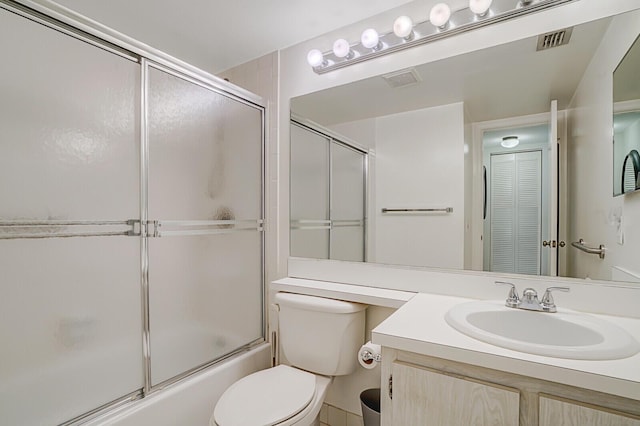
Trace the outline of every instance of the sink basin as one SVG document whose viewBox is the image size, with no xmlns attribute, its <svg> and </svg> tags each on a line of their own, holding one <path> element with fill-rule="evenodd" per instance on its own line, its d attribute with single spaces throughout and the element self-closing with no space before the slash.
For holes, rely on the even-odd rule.
<svg viewBox="0 0 640 426">
<path fill-rule="evenodd" d="M 622 359 L 634 355 L 640 351 L 640 343 L 627 332 L 615 324 L 587 314 L 560 310 L 556 313 L 546 313 L 505 307 L 504 302 L 494 301 L 475 301 L 457 305 L 448 311 L 445 317 L 446 322 L 455 329 L 475 339 L 498 346 L 527 353 L 567 359 L 600 360 Z"/>
</svg>

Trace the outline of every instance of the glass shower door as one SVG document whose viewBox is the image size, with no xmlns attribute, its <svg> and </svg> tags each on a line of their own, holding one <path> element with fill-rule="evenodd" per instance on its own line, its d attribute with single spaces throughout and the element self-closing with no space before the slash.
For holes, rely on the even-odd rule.
<svg viewBox="0 0 640 426">
<path fill-rule="evenodd" d="M 138 393 L 143 384 L 140 279 L 140 242 L 133 229 L 133 220 L 139 218 L 139 102 L 135 99 L 139 87 L 140 65 L 136 62 L 106 51 L 0 8 L 0 200 L 0 425 L 60 424 L 109 403 Z"/>
<path fill-rule="evenodd" d="M 148 69 L 148 217 L 151 222 L 149 243 L 149 306 L 151 365 L 151 384 L 155 386 L 179 376 L 263 338 L 263 315 L 262 150 L 263 114 L 261 109 L 216 91 L 204 85 L 158 66 L 150 65 Z"/>
<path fill-rule="evenodd" d="M 365 261 L 365 239 L 364 235 L 365 223 L 365 155 L 361 152 L 335 142 L 331 142 L 331 219 L 332 225 L 330 241 L 330 258 L 335 260 L 356 261 L 361 262 Z"/>
<path fill-rule="evenodd" d="M 292 123 L 290 127 L 291 131 L 290 176 L 290 220 L 291 224 L 290 235 L 290 252 L 292 256 L 325 259 L 329 259 L 329 235 L 331 227 L 329 212 L 329 181 L 330 177 L 329 166 L 329 147 L 330 139 L 325 136 Z"/>
</svg>

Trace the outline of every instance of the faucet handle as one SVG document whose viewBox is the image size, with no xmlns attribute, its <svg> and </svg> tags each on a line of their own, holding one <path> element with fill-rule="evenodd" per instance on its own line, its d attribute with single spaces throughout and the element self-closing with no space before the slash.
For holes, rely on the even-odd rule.
<svg viewBox="0 0 640 426">
<path fill-rule="evenodd" d="M 552 296 L 552 292 L 555 291 L 569 292 L 571 288 L 565 287 L 548 287 L 545 292 L 540 303 L 544 311 L 549 312 L 558 312 Z"/>
<path fill-rule="evenodd" d="M 499 281 L 495 281 L 496 286 L 497 285 L 506 285 L 511 287 L 507 298 L 504 304 L 508 307 L 513 307 L 511 308 L 517 307 L 520 303 L 520 299 L 518 295 L 517 290 L 514 284 L 507 282 Z"/>
</svg>

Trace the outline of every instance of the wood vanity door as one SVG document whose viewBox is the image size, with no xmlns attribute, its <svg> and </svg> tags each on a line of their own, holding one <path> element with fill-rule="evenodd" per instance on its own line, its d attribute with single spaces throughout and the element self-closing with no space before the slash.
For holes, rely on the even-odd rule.
<svg viewBox="0 0 640 426">
<path fill-rule="evenodd" d="M 517 426 L 519 421 L 519 392 L 514 389 L 466 378 L 456 377 L 425 368 L 396 361 L 393 365 L 393 396 L 392 401 L 393 425 L 412 426 L 482 426 L 486 425 Z"/>
<path fill-rule="evenodd" d="M 640 426 L 640 418 L 638 417 L 595 406 L 550 396 L 540 396 L 540 407 L 539 426 L 555 426 L 559 425 L 566 426 Z"/>
</svg>

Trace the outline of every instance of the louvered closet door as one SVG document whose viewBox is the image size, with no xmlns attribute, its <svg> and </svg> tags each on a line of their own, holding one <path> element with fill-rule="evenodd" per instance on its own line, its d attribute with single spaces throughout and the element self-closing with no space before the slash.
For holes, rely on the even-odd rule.
<svg viewBox="0 0 640 426">
<path fill-rule="evenodd" d="M 542 193 L 541 170 L 541 151 L 533 151 L 511 154 L 491 155 L 491 206 L 491 271 L 539 275 L 541 270 L 541 209 Z"/>
</svg>

